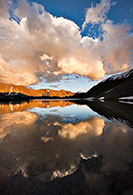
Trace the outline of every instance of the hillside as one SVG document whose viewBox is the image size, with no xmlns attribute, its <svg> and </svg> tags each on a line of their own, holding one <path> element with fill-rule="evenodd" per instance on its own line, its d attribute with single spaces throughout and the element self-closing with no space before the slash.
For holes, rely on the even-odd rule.
<svg viewBox="0 0 133 195">
<path fill-rule="evenodd" d="M 130 98 L 128 99 L 133 99 L 133 69 L 132 69 L 128 71 L 120 74 L 115 75 L 104 80 L 91 88 L 88 92 L 79 94 L 75 94 L 74 97 L 81 98 L 90 98 L 94 97 L 94 99 L 101 99 L 101 100 L 105 99 L 116 100 L 121 99 L 121 100 Z"/>
<path fill-rule="evenodd" d="M 43 89 L 36 90 L 28 88 L 27 88 L 23 86 L 14 85 L 10 84 L 6 84 L 0 83 L 0 93 L 3 94 L 11 95 L 11 94 L 13 95 L 17 94 L 15 95 L 21 94 L 22 96 L 22 94 L 27 96 L 38 97 L 46 96 L 49 97 L 66 97 L 74 95 L 75 94 L 69 91 L 61 90 L 57 91 L 59 90 Z"/>
<path fill-rule="evenodd" d="M 73 93 L 69 91 L 61 90 L 42 89 L 36 90 L 17 85 L 7 84 L 0 83 L 0 101 L 7 100 L 22 100 L 32 98 L 59 98 L 74 98 L 72 99 L 81 98 L 88 98 L 88 100 L 95 99 L 95 100 L 99 99 L 100 101 L 109 100 L 122 100 L 120 101 L 127 100 L 133 100 L 133 69 L 129 70 L 129 71 L 115 75 L 112 76 L 107 79 L 104 80 L 91 88 L 88 92 L 84 93 Z"/>
</svg>

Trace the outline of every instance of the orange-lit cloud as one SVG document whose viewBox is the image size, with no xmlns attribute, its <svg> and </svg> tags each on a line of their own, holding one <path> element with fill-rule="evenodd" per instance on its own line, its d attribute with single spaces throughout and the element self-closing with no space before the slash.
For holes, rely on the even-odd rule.
<svg viewBox="0 0 133 195">
<path fill-rule="evenodd" d="M 79 122 L 78 124 L 73 124 L 71 125 L 62 123 L 59 119 L 59 117 L 50 116 L 46 119 L 42 121 L 37 114 L 26 112 L 20 112 L 4 114 L 2 116 L 0 119 L 0 128 L 3 127 L 3 136 L 0 129 L 0 146 L 1 166 L 0 172 L 2 176 L 6 175 L 11 176 L 20 173 L 25 177 L 35 177 L 39 180 L 46 181 L 59 177 L 64 177 L 73 173 L 78 169 L 80 162 L 81 158 L 87 160 L 101 155 L 103 164 L 101 168 L 102 170 L 110 172 L 110 171 L 114 170 L 114 167 L 120 170 L 124 170 L 126 168 L 127 160 L 132 158 L 131 136 L 131 129 L 127 126 L 119 123 L 115 123 L 105 122 L 103 118 L 92 117 L 86 121 Z M 61 122 L 55 122 L 56 120 Z M 90 174 L 88 172 L 88 177 Z M 94 169 L 95 175 L 96 173 Z M 104 134 L 103 132 L 104 127 Z"/>
<path fill-rule="evenodd" d="M 26 111 L 22 112 L 17 112 L 11 113 L 13 114 L 8 113 L 2 116 L 2 119 L 0 125 L 0 140 L 2 140 L 7 134 L 11 133 L 12 126 L 15 127 L 15 125 L 30 125 L 34 123 L 37 119 L 38 118 L 37 114 Z M 14 128 L 13 129 L 14 131 Z"/>
<path fill-rule="evenodd" d="M 87 25 L 88 24 L 93 24 L 91 25 L 99 24 L 103 32 L 103 41 L 101 41 L 102 57 L 102 61 L 104 65 L 104 69 L 106 73 L 113 73 L 121 71 L 124 71 L 130 68 L 133 45 L 133 38 L 132 34 L 129 34 L 130 28 L 130 26 L 124 23 L 122 24 L 114 24 L 111 20 L 107 20 L 107 14 L 111 7 L 112 6 L 116 5 L 116 1 L 112 2 L 109 0 L 101 0 L 99 4 L 96 4 L 96 6 L 92 6 L 86 10 L 86 13 L 85 20 L 82 27 L 84 31 L 84 29 Z"/>
<path fill-rule="evenodd" d="M 132 35 L 128 35 L 128 31 L 130 30 L 128 25 L 124 24 L 121 24 L 117 25 L 112 23 L 112 21 L 108 20 L 107 20 L 105 24 L 102 25 L 104 32 L 104 40 L 103 44 L 104 52 L 104 60 L 105 68 L 107 73 L 114 72 L 123 71 L 127 70 L 130 66 L 130 60 L 132 55 L 133 43 L 133 37 Z"/>
<path fill-rule="evenodd" d="M 87 134 L 94 136 L 98 136 L 102 134 L 105 123 L 104 124 L 104 119 L 97 117 L 93 117 L 91 118 L 87 121 L 85 122 L 81 122 L 77 124 L 76 125 L 71 123 L 67 124 L 64 125 L 61 130 L 58 131 L 58 133 L 61 137 L 70 139 L 74 139 L 82 135 Z"/>
<path fill-rule="evenodd" d="M 128 27 L 119 25 L 115 25 L 109 21 L 102 23 L 102 27 L 104 32 L 103 36 L 103 40 L 87 37 L 82 37 L 80 29 L 74 22 L 62 17 L 54 17 L 49 13 L 45 11 L 44 7 L 36 3 L 28 4 L 26 0 L 18 1 L 18 7 L 14 10 L 15 17 L 19 18 L 20 22 L 18 23 L 14 20 L 9 20 L 8 5 L 9 7 L 8 0 L 4 1 L 0 0 L 0 58 L 0 82 L 27 85 L 33 84 L 39 82 L 41 76 L 47 78 L 49 74 L 54 77 L 59 74 L 74 73 L 89 77 L 93 80 L 103 78 L 106 73 L 118 72 L 129 68 L 130 64 L 131 52 L 133 41 L 132 37 L 128 33 Z M 87 23 L 91 22 L 93 23 L 102 22 L 106 19 L 106 14 L 111 6 L 110 1 L 102 0 L 100 4 L 97 5 L 97 9 L 91 7 L 91 8 L 87 10 L 85 21 L 83 25 L 85 27 Z M 93 13 L 90 19 L 88 19 L 88 12 L 90 16 L 90 9 L 91 9 Z M 102 12 L 102 16 L 98 14 Z"/>
</svg>

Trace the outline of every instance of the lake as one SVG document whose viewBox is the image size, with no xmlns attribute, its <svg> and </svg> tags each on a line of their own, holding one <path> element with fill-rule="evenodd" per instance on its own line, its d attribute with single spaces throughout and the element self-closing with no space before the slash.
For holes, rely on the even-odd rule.
<svg viewBox="0 0 133 195">
<path fill-rule="evenodd" d="M 47 101 L 34 100 L 28 102 L 0 103 L 0 194 L 5 195 L 18 195 L 24 194 L 29 195 L 33 194 L 42 195 L 89 195 L 111 195 L 120 194 L 127 195 L 133 193 L 133 108 L 133 104 L 129 104 L 114 102 L 92 102 L 76 100 L 64 101 Z"/>
</svg>

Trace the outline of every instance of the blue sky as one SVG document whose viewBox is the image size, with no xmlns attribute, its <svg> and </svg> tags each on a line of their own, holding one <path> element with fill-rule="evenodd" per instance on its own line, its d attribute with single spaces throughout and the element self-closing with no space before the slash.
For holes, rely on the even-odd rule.
<svg viewBox="0 0 133 195">
<path fill-rule="evenodd" d="M 62 17 L 66 18 L 73 21 L 81 28 L 84 21 L 86 9 L 92 6 L 90 5 L 93 4 L 94 6 L 101 1 L 99 0 L 29 0 L 30 4 L 32 2 L 36 2 L 44 6 L 46 11 L 47 11 L 53 15 L 53 16 Z M 116 5 L 112 7 L 107 15 L 107 18 L 113 21 L 115 22 L 113 23 L 121 23 L 124 21 L 125 21 L 131 25 L 132 31 L 133 33 L 133 1 L 131 0 L 114 0 L 111 2 L 116 2 Z M 86 35 L 88 34 L 88 28 L 86 28 L 86 30 L 81 34 Z"/>
<path fill-rule="evenodd" d="M 82 25 L 84 21 L 85 17 L 86 9 L 90 7 L 92 3 L 95 7 L 97 5 L 96 4 L 100 2 L 99 0 L 51 0 L 39 0 L 31 1 L 31 0 L 28 2 L 36 2 L 44 6 L 46 11 L 47 11 L 53 15 L 53 16 L 62 17 L 66 18 L 73 21 L 82 29 Z M 36 85 L 32 85 L 32 87 L 36 89 L 40 88 L 44 88 L 45 85 L 47 87 L 45 88 L 58 89 L 62 89 L 71 90 L 74 92 L 81 91 L 85 91 L 89 90 L 93 85 L 95 85 L 102 80 L 101 79 L 97 81 L 91 81 L 89 78 L 85 77 L 80 77 L 76 78 L 72 75 L 70 80 L 67 79 L 65 80 L 66 77 L 64 75 L 64 79 L 59 82 L 48 83 L 44 78 L 42 81 Z M 116 3 L 109 11 L 107 15 L 107 19 L 111 20 L 115 23 L 121 23 L 125 22 L 130 25 L 131 29 L 130 32 L 133 32 L 133 1 L 131 0 L 117 0 L 111 2 L 116 2 Z M 94 27 L 92 31 L 88 30 L 91 25 L 88 25 L 82 33 L 81 32 L 82 36 L 86 36 L 88 35 L 94 37 L 94 33 L 98 38 L 99 34 L 99 31 L 97 31 L 97 26 Z M 109 75 L 111 74 L 105 76 L 105 78 L 107 78 L 112 75 Z"/>
<path fill-rule="evenodd" d="M 50 89 L 57 90 L 66 89 L 64 90 L 75 92 L 84 92 L 88 91 L 91 87 L 97 84 L 97 83 L 102 81 L 102 79 L 96 80 L 98 81 L 93 81 L 88 78 L 89 77 L 77 76 L 75 78 L 75 74 L 71 74 L 73 75 L 64 75 L 62 80 L 54 82 L 47 82 L 47 80 L 46 79 L 42 79 L 42 81 L 37 84 L 29 86 L 32 88 L 37 89 L 51 88 Z M 113 75 L 106 75 L 104 79 L 108 78 L 109 77 Z"/>
<path fill-rule="evenodd" d="M 133 52 L 133 0 L 48 0 L 0 0 L 0 67 L 1 71 L 0 76 L 0 82 L 29 86 L 37 89 L 41 88 L 62 89 L 74 91 L 86 91 L 102 79 L 106 78 L 113 74 L 125 71 L 131 68 L 133 60 L 132 56 Z"/>
</svg>

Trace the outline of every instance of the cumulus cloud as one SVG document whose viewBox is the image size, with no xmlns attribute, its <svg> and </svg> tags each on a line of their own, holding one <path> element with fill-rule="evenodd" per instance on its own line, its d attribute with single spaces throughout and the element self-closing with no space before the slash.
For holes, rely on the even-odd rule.
<svg viewBox="0 0 133 195">
<path fill-rule="evenodd" d="M 8 10 L 10 5 L 8 1 L 0 1 L 2 11 L 0 11 L 0 70 L 1 68 L 0 77 L 0 82 L 16 84 L 29 85 L 39 82 L 41 77 L 53 79 L 60 74 L 67 74 L 77 73 L 77 74 L 89 77 L 94 80 L 103 78 L 106 73 L 122 71 L 128 68 L 130 64 L 132 41 L 132 37 L 128 34 L 127 27 L 118 25 L 114 26 L 114 24 L 108 21 L 102 23 L 103 33 L 104 31 L 103 40 L 102 42 L 99 38 L 95 39 L 87 36 L 82 38 L 80 29 L 74 22 L 62 17 L 53 17 L 50 13 L 46 12 L 43 6 L 36 3 L 28 4 L 27 0 L 18 1 L 18 5 L 13 13 L 15 18 L 18 18 L 18 22 L 13 19 L 10 20 Z M 100 4 L 90 8 L 93 13 L 90 19 L 86 19 L 90 16 L 90 12 L 88 8 L 89 15 L 86 14 L 86 18 L 84 26 L 89 22 L 101 22 L 105 21 L 107 13 L 111 6 L 111 2 L 106 0 L 102 0 Z"/>
<path fill-rule="evenodd" d="M 8 11 L 9 7 L 8 4 L 8 0 L 0 0 L 0 17 L 4 18 L 3 17 L 5 18 L 9 16 Z"/>
<path fill-rule="evenodd" d="M 11 113 L 13 114 L 8 113 L 2 116 L 1 120 L 0 131 L 0 140 L 1 140 L 10 133 L 11 133 L 12 126 L 15 125 L 30 125 L 36 121 L 38 117 L 37 116 L 35 113 L 30 113 L 32 112 L 23 111 L 25 112 L 17 112 Z"/>
<path fill-rule="evenodd" d="M 87 134 L 94 136 L 98 136 L 102 134 L 105 123 L 104 124 L 104 119 L 97 117 L 93 117 L 91 118 L 87 121 L 85 122 L 81 122 L 75 125 L 76 124 L 70 124 L 72 123 L 66 124 L 64 125 L 61 130 L 58 131 L 58 133 L 61 137 L 71 139 L 71 140 L 76 138 L 82 135 Z"/>
<path fill-rule="evenodd" d="M 1 164 L 2 168 L 0 170 L 1 175 L 6 176 L 10 176 L 22 173 L 24 177 L 35 178 L 35 176 L 37 180 L 48 181 L 57 177 L 64 177 L 71 174 L 76 171 L 79 166 L 81 158 L 86 159 L 86 160 L 92 157 L 96 157 L 102 154 L 103 160 L 103 165 L 102 170 L 110 171 L 115 169 L 114 167 L 118 168 L 122 170 L 126 168 L 127 159 L 131 159 L 132 155 L 131 138 L 130 140 L 131 130 L 128 126 L 119 123 L 117 124 L 115 123 L 105 122 L 103 118 L 92 117 L 86 121 L 79 122 L 78 124 L 72 124 L 71 125 L 62 123 L 60 116 L 48 116 L 45 120 L 41 118 L 38 115 L 26 111 L 22 112 L 17 112 L 5 114 L 0 119 L 0 147 L 0 156 L 5 158 L 1 158 Z M 70 126 L 66 126 L 66 134 L 63 127 L 66 125 Z M 12 150 L 12 152 L 8 151 Z M 3 163 L 6 161 L 7 163 Z"/>
<path fill-rule="evenodd" d="M 91 77 L 91 79 L 99 79 L 100 77 L 103 78 L 105 73 L 103 65 L 101 61 L 99 60 L 94 60 L 90 59 L 80 56 L 66 56 L 60 59 L 59 58 L 58 64 L 58 68 L 59 66 L 61 68 L 60 71 L 53 72 L 58 75 L 58 74 L 63 72 L 64 73 L 73 74 L 71 73 L 76 73 L 80 75 L 87 76 Z M 90 65 L 91 63 L 91 67 Z"/>
<path fill-rule="evenodd" d="M 129 25 L 125 23 L 119 24 L 114 24 L 112 20 L 107 20 L 107 14 L 111 7 L 111 6 L 116 4 L 116 2 L 112 2 L 109 0 L 101 0 L 101 2 L 94 7 L 92 4 L 91 8 L 86 9 L 86 13 L 85 20 L 82 26 L 83 31 L 87 24 L 93 24 L 91 25 L 99 24 L 100 31 L 102 31 L 102 39 L 100 47 L 99 47 L 102 51 L 102 53 L 97 54 L 102 56 L 102 62 L 104 65 L 104 69 L 106 73 L 113 73 L 121 71 L 124 71 L 130 68 L 132 55 L 133 43 L 133 35 L 129 33 L 130 31 L 130 27 Z"/>
<path fill-rule="evenodd" d="M 46 54 L 42 54 L 44 55 L 40 56 L 41 61 L 46 61 L 54 59 L 53 58 L 53 56 L 50 56 Z"/>
<path fill-rule="evenodd" d="M 24 61 L 19 60 L 8 62 L 2 58 L 0 56 L 0 78 L 1 76 L 0 81 L 3 82 L 8 83 L 21 85 L 22 84 L 29 85 L 31 83 L 35 83 L 39 80 L 38 79 L 35 75 L 33 69 L 32 72 L 30 68 L 34 68 L 29 64 L 29 66 L 26 66 L 26 62 Z"/>
<path fill-rule="evenodd" d="M 133 44 L 133 36 L 128 34 L 128 33 L 130 29 L 128 25 L 126 24 L 117 24 L 119 25 L 113 24 L 113 22 L 109 20 L 108 20 L 102 25 L 104 32 L 104 34 L 103 39 L 104 37 L 103 45 L 104 53 L 103 55 L 106 72 L 110 73 L 111 72 L 125 71 L 126 70 L 130 67 L 130 62 L 132 54 Z"/>
<path fill-rule="evenodd" d="M 92 3 L 91 7 L 86 10 L 86 14 L 84 24 L 83 22 L 82 28 L 84 29 L 87 24 L 90 23 L 95 23 L 104 22 L 106 18 L 106 16 L 111 7 L 112 4 L 116 4 L 115 3 L 111 3 L 111 0 L 101 0 L 101 2 L 95 6 Z"/>
</svg>

